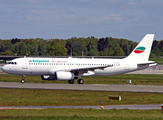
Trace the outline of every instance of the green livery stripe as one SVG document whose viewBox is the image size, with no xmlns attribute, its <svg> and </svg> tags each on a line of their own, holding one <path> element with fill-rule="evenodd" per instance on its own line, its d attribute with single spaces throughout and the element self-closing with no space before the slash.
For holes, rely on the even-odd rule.
<svg viewBox="0 0 163 120">
<path fill-rule="evenodd" d="M 145 49 L 145 47 L 139 47 L 134 50 L 140 50 L 144 51 Z"/>
</svg>

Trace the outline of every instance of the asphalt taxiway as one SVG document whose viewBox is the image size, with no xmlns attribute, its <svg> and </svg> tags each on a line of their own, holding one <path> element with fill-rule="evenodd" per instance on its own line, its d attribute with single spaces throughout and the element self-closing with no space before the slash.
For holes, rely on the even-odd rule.
<svg viewBox="0 0 163 120">
<path fill-rule="evenodd" d="M 0 110 L 7 109 L 50 109 L 48 108 L 57 109 L 81 109 L 79 108 L 84 109 L 91 109 L 89 108 L 96 109 L 101 109 L 100 105 L 98 106 L 0 106 Z M 123 109 L 138 110 L 136 109 L 141 110 L 146 110 L 157 109 L 161 109 L 161 105 L 160 104 L 156 104 L 154 105 L 112 105 L 104 106 L 104 109 Z"/>
<path fill-rule="evenodd" d="M 24 83 L 8 82 L 0 82 L 0 88 L 9 88 L 26 89 L 43 89 L 60 90 L 82 90 L 99 91 L 110 91 L 133 92 L 140 92 L 157 93 L 163 93 L 163 86 L 155 85 L 132 85 L 112 84 L 107 85 L 103 84 L 71 84 L 55 84 L 39 83 Z"/>
</svg>

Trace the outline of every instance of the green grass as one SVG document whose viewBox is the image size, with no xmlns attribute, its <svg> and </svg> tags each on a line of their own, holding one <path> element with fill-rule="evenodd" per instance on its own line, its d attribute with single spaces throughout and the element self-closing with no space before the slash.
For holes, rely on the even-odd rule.
<svg viewBox="0 0 163 120">
<path fill-rule="evenodd" d="M 103 77 L 97 76 L 87 77 L 83 77 L 84 81 L 84 84 L 126 84 L 127 79 L 128 80 L 132 80 L 132 83 L 130 84 L 139 85 L 137 84 L 144 85 L 163 85 L 163 75 L 145 75 L 139 74 L 135 75 L 131 74 L 122 74 L 124 75 L 108 76 L 101 76 Z M 40 76 L 26 76 L 25 81 L 25 82 L 30 83 L 59 83 L 68 84 L 68 82 L 66 81 L 58 81 L 54 80 L 50 81 L 46 81 L 42 80 Z M 20 82 L 22 78 L 20 75 L 3 74 L 0 74 L 0 82 Z M 77 81 L 75 81 L 75 84 L 77 84 Z"/>
<path fill-rule="evenodd" d="M 99 105 L 99 101 L 101 101 L 101 105 L 116 105 L 135 104 L 162 104 L 163 102 L 163 94 L 159 93 L 141 93 L 121 92 L 117 92 L 97 91 L 79 91 L 75 90 L 71 91 L 67 90 L 49 90 L 31 89 L 0 89 L 0 106 L 84 106 Z M 110 95 L 120 95 L 122 99 L 122 101 L 112 100 L 108 99 L 109 94 Z"/>
<path fill-rule="evenodd" d="M 30 109 L 20 110 L 12 109 L 10 110 L 0 110 L 0 119 L 7 119 L 9 120 L 14 119 L 25 120 L 23 119 L 36 120 L 43 120 L 47 119 L 60 120 L 98 120 L 108 120 L 106 119 L 113 120 L 153 120 L 159 120 L 163 119 L 163 113 L 161 113 L 161 110 L 127 110 L 129 109 L 119 110 L 114 109 L 108 110 L 104 110 L 86 109 L 42 109 L 38 110 Z"/>
</svg>

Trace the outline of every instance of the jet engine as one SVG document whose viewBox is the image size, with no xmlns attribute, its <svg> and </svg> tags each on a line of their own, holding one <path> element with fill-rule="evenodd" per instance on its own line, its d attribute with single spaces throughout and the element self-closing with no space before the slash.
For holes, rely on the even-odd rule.
<svg viewBox="0 0 163 120">
<path fill-rule="evenodd" d="M 58 71 L 60 72 L 55 72 L 55 75 L 43 75 L 41 76 L 42 80 L 73 80 L 74 78 L 74 73 L 69 72 L 65 72 L 61 71 L 62 72 Z"/>
</svg>

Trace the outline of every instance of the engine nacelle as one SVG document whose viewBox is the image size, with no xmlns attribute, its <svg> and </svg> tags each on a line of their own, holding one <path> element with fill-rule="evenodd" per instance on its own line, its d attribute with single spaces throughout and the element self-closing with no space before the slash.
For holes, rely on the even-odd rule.
<svg viewBox="0 0 163 120">
<path fill-rule="evenodd" d="M 43 75 L 41 76 L 42 80 L 73 80 L 74 78 L 74 73 L 68 72 L 56 72 L 55 75 Z"/>
<path fill-rule="evenodd" d="M 74 73 L 68 72 L 56 72 L 55 75 L 58 81 L 59 80 L 73 80 L 74 78 Z"/>
</svg>

